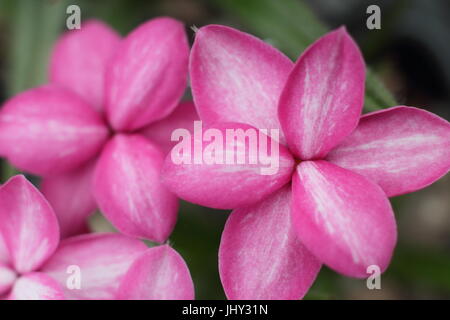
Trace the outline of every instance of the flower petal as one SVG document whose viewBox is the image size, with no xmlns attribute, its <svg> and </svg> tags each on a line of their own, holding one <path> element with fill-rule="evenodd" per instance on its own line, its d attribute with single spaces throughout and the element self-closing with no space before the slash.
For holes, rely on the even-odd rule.
<svg viewBox="0 0 450 320">
<path fill-rule="evenodd" d="M 315 42 L 301 55 L 289 77 L 280 99 L 279 110 L 280 121 L 290 148 L 300 159 L 306 160 L 323 157 L 334 147 L 353 131 L 357 124 L 362 111 L 364 95 L 365 71 L 364 62 L 358 47 L 347 33 L 343 27 L 335 31 L 329 33 Z"/>
<path fill-rule="evenodd" d="M 97 206 L 92 193 L 91 183 L 96 161 L 91 161 L 81 167 L 66 173 L 47 177 L 42 180 L 41 187 L 42 192 L 54 209 L 59 222 L 60 228 L 61 238 L 75 235 L 85 228 L 87 217 L 94 212 Z"/>
<path fill-rule="evenodd" d="M 222 283 L 226 294 L 229 299 L 301 299 L 311 286 L 320 270 L 321 264 L 300 242 L 296 236 L 290 220 L 291 204 L 291 188 L 287 186 L 255 205 L 245 208 L 235 209 L 229 217 L 222 235 L 219 253 L 219 267 Z"/>
<path fill-rule="evenodd" d="M 55 280 L 44 274 L 39 272 L 35 272 L 20 276 L 16 281 L 12 289 L 8 299 L 13 300 L 65 300 L 64 295 L 61 287 Z"/>
<path fill-rule="evenodd" d="M 8 249 L 6 244 L 0 231 L 0 263 L 3 263 L 8 264 L 9 260 L 10 260 L 9 257 Z"/>
<path fill-rule="evenodd" d="M 418 190 L 431 184 L 447 173 L 450 168 L 450 126 L 449 122 L 429 112 L 415 108 L 400 106 L 364 115 L 361 119 L 357 129 L 327 156 L 327 160 L 347 169 L 358 173 L 379 184 L 388 196 L 394 196 Z"/>
<path fill-rule="evenodd" d="M 173 249 L 168 244 L 156 247 L 150 248 L 138 258 L 134 262 L 121 282 L 118 292 L 118 299 L 125 300 L 193 300 L 195 295 L 193 282 L 188 268 L 182 257 Z"/>
<path fill-rule="evenodd" d="M 58 40 L 53 50 L 50 65 L 50 82 L 58 84 L 74 91 L 84 98 L 97 110 L 101 110 L 103 103 L 104 81 L 106 65 L 120 42 L 120 37 L 116 32 L 100 21 L 94 20 L 90 20 L 82 25 L 81 29 L 76 29 L 68 31 Z"/>
<path fill-rule="evenodd" d="M 395 219 L 389 201 L 380 187 L 362 176 L 322 160 L 301 162 L 293 178 L 293 208 L 292 217 L 298 236 L 302 242 L 318 259 L 331 268 L 347 276 L 360 277 L 367 277 L 367 266 L 376 265 L 383 271 L 388 267 L 396 241 L 396 228 Z"/>
<path fill-rule="evenodd" d="M 0 153 L 20 169 L 39 175 L 53 174 L 75 168 L 95 155 L 106 140 L 108 132 L 99 115 L 81 99 L 78 95 L 54 85 L 50 85 L 30 90 L 20 94 L 8 101 L 0 112 Z"/>
<path fill-rule="evenodd" d="M 0 189 L 0 231 L 8 248 L 9 255 L 16 271 L 22 273 L 29 272 L 40 267 L 45 260 L 52 254 L 58 245 L 59 239 L 59 231 L 57 219 L 52 209 L 49 204 L 39 191 L 21 175 L 11 177 Z"/>
<path fill-rule="evenodd" d="M 62 241 L 58 249 L 43 267 L 42 271 L 54 278 L 63 287 L 65 295 L 67 299 L 114 299 L 121 280 L 125 275 L 131 265 L 147 248 L 143 242 L 119 234 L 105 233 L 94 233 L 73 237 Z M 69 283 L 73 284 L 70 277 L 80 276 L 80 289 L 68 285 Z"/>
<path fill-rule="evenodd" d="M 94 176 L 94 195 L 101 210 L 113 225 L 125 235 L 152 240 L 158 242 L 164 242 L 172 231 L 176 221 L 178 206 L 178 199 L 160 183 L 160 171 L 163 161 L 163 155 L 153 144 L 140 135 L 116 135 L 106 146 L 97 164 Z"/>
<path fill-rule="evenodd" d="M 162 119 L 173 111 L 186 88 L 189 50 L 187 39 L 183 24 L 171 18 L 157 18 L 144 23 L 127 36 L 117 49 L 117 53 L 111 60 L 106 72 L 106 107 L 109 120 L 115 130 L 133 130 L 141 128 L 156 120 Z"/>
<path fill-rule="evenodd" d="M 250 35 L 228 27 L 216 25 L 211 25 L 202 28 L 197 32 L 190 59 L 190 73 L 193 96 L 201 119 L 208 124 L 219 122 L 238 122 L 248 124 L 261 129 L 280 129 L 277 113 L 278 100 L 288 75 L 294 65 L 287 57 L 273 47 Z M 279 141 L 283 142 L 284 138 L 281 132 Z"/>
<path fill-rule="evenodd" d="M 163 181 L 168 188 L 182 199 L 205 206 L 223 209 L 232 209 L 257 202 L 289 182 L 294 165 L 294 161 L 286 148 L 253 127 L 244 124 L 232 123 L 220 123 L 203 129 L 200 122 L 197 122 L 194 136 L 187 132 L 181 136 L 183 140 L 172 151 L 167 157 L 164 164 L 162 176 Z"/>
<path fill-rule="evenodd" d="M 0 297 L 7 293 L 13 285 L 17 277 L 17 273 L 13 270 L 7 265 L 0 261 Z"/>
<path fill-rule="evenodd" d="M 194 104 L 190 101 L 186 101 L 180 103 L 174 111 L 168 117 L 151 124 L 142 130 L 141 134 L 148 138 L 157 145 L 164 154 L 168 154 L 176 142 L 171 141 L 171 134 L 177 129 L 186 129 L 192 132 L 194 127 L 194 121 L 199 120 Z"/>
</svg>

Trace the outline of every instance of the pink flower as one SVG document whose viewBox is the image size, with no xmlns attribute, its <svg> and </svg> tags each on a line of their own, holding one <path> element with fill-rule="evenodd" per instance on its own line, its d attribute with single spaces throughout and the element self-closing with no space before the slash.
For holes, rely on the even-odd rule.
<svg viewBox="0 0 450 320">
<path fill-rule="evenodd" d="M 450 166 L 450 126 L 448 122 L 428 112 L 415 108 L 400 106 L 361 116 L 364 96 L 365 66 L 359 49 L 344 28 L 331 32 L 312 44 L 294 64 L 277 50 L 256 38 L 228 27 L 212 25 L 200 29 L 197 33 L 190 59 L 190 71 L 194 101 L 201 119 L 214 128 L 214 123 L 227 123 L 227 128 L 245 128 L 250 125 L 260 129 L 280 129 L 280 167 L 276 175 L 261 175 L 254 165 L 234 165 L 232 171 L 227 164 L 201 165 L 174 164 L 168 156 L 163 169 L 163 180 L 168 187 L 180 197 L 192 202 L 216 208 L 233 209 L 223 232 L 219 255 L 220 275 L 227 297 L 231 299 L 297 299 L 303 297 L 315 279 L 322 263 L 342 274 L 354 277 L 367 277 L 366 269 L 370 265 L 378 265 L 382 271 L 388 267 L 396 242 L 396 223 L 388 198 L 426 187 L 447 173 Z"/>
<path fill-rule="evenodd" d="M 21 175 L 12 178 L 0 188 L 0 274 L 0 296 L 9 299 L 142 299 L 193 299 L 194 295 L 193 283 L 188 268 L 179 254 L 167 245 L 148 248 L 141 241 L 118 234 L 90 234 L 69 238 L 59 243 L 59 226 L 52 208 L 40 192 Z M 79 288 L 68 286 L 70 266 L 79 269 Z"/>
<path fill-rule="evenodd" d="M 178 200 L 161 185 L 159 175 L 165 152 L 170 148 L 170 133 L 175 128 L 188 126 L 190 120 L 197 117 L 192 102 L 183 103 L 173 112 L 186 87 L 189 48 L 183 24 L 170 18 L 156 18 L 141 25 L 122 40 L 112 29 L 97 21 L 91 21 L 83 25 L 81 30 L 70 31 L 61 37 L 55 46 L 50 64 L 50 84 L 24 92 L 8 101 L 0 112 L 0 154 L 6 157 L 17 167 L 25 171 L 43 176 L 42 191 L 56 210 L 63 236 L 76 234 L 85 229 L 85 220 L 98 206 L 115 227 L 127 235 L 164 242 L 174 227 L 178 206 Z"/>
</svg>

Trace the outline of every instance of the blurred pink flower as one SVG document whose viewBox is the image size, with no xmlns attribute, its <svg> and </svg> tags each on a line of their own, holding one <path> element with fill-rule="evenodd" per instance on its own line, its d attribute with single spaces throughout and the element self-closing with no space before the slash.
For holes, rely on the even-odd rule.
<svg viewBox="0 0 450 320">
<path fill-rule="evenodd" d="M 0 112 L 0 153 L 19 169 L 44 177 L 41 189 L 54 208 L 59 220 L 63 237 L 76 234 L 86 229 L 86 217 L 98 207 L 118 230 L 127 235 L 162 242 L 166 240 L 175 225 L 178 206 L 177 198 L 160 184 L 159 174 L 165 151 L 171 148 L 170 133 L 175 128 L 192 126 L 191 119 L 197 118 L 192 102 L 182 103 L 176 108 L 186 86 L 189 49 L 183 25 L 172 18 L 156 18 L 141 25 L 122 40 L 115 32 L 101 22 L 91 21 L 83 25 L 81 30 L 72 30 L 62 36 L 54 48 L 50 65 L 50 84 L 24 92 L 9 100 Z"/>
<path fill-rule="evenodd" d="M 194 299 L 194 290 L 192 281 L 188 268 L 179 254 L 167 245 L 149 248 L 141 241 L 118 234 L 96 233 L 69 238 L 59 243 L 59 226 L 52 208 L 40 192 L 21 175 L 12 178 L 0 188 L 0 296 L 9 299 L 31 300 L 40 299 Z M 67 285 L 70 274 L 67 269 L 73 266 L 79 268 L 80 288 L 72 288 Z"/>
<path fill-rule="evenodd" d="M 382 271 L 388 267 L 396 242 L 396 223 L 388 198 L 426 187 L 447 173 L 450 166 L 450 126 L 447 121 L 421 109 L 400 106 L 361 116 L 364 97 L 365 67 L 361 52 L 344 28 L 328 33 L 309 47 L 294 64 L 277 50 L 257 38 L 228 27 L 212 25 L 201 28 L 197 33 L 190 57 L 190 71 L 194 100 L 201 120 L 209 124 L 228 123 L 229 128 L 254 126 L 259 129 L 280 129 L 280 167 L 276 175 L 263 175 L 250 164 L 235 165 L 231 171 L 228 164 L 200 165 L 176 164 L 167 156 L 163 170 L 163 182 L 179 197 L 198 204 L 224 209 L 233 209 L 222 235 L 219 256 L 220 275 L 227 297 L 231 299 L 297 299 L 303 297 L 315 279 L 322 263 L 347 276 L 367 277 L 366 269 L 370 265 L 378 265 Z"/>
</svg>

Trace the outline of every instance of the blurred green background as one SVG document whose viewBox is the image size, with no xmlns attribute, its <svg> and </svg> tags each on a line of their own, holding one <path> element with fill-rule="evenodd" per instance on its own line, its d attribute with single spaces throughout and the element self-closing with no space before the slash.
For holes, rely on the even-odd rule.
<svg viewBox="0 0 450 320">
<path fill-rule="evenodd" d="M 361 47 L 370 70 L 367 80 L 365 112 L 401 104 L 420 107 L 450 119 L 450 0 L 399 0 L 395 1 L 335 0 L 302 1 L 298 0 L 161 0 L 157 1 L 103 0 L 0 0 L 0 103 L 16 93 L 46 82 L 46 73 L 49 54 L 55 40 L 65 29 L 66 9 L 71 3 L 80 6 L 83 20 L 94 18 L 104 20 L 124 35 L 142 22 L 155 16 L 168 15 L 184 21 L 191 43 L 194 36 L 190 26 L 200 27 L 209 23 L 229 25 L 254 34 L 275 46 L 295 60 L 307 46 L 326 31 L 344 24 Z M 343 277 L 324 267 L 306 299 L 426 299 L 439 298 L 450 299 L 450 177 L 447 176 L 425 190 L 392 199 L 398 221 L 399 241 L 390 267 L 382 276 L 382 290 L 367 290 L 366 281 Z M 217 253 L 222 229 L 228 213 L 183 203 L 176 228 L 169 241 L 180 252 L 189 265 L 196 287 L 197 299 L 221 299 L 225 297 L 221 287 L 217 269 Z M 381 7 L 381 30 L 368 30 L 366 26 L 366 7 L 375 3 Z M 97 231 L 112 229 L 100 215 L 95 215 L 90 223 Z M 2 182 L 15 172 L 7 163 L 1 162 Z M 31 177 L 37 184 L 38 179 Z"/>
</svg>

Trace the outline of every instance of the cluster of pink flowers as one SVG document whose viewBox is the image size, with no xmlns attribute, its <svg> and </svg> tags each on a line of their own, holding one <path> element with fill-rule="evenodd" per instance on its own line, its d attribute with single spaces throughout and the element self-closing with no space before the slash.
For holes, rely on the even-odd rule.
<svg viewBox="0 0 450 320">
<path fill-rule="evenodd" d="M 193 283 L 187 266 L 181 256 L 169 246 L 165 245 L 149 248 L 141 240 L 114 233 L 93 233 L 71 237 L 60 241 L 59 225 L 54 212 L 49 203 L 39 191 L 21 175 L 12 178 L 0 188 L 0 218 L 2 222 L 0 226 L 0 296 L 9 299 L 192 299 L 194 295 Z M 73 288 L 68 285 L 68 272 L 72 266 L 80 269 L 80 288 Z"/>
<path fill-rule="evenodd" d="M 171 18 L 156 18 L 141 25 L 123 39 L 101 22 L 93 21 L 63 35 L 55 45 L 51 59 L 48 84 L 22 93 L 7 101 L 0 111 L 0 154 L 22 171 L 43 177 L 39 191 L 22 176 L 13 177 L 0 188 L 0 297 L 11 299 L 194 299 L 194 287 L 188 268 L 182 257 L 166 243 L 176 223 L 179 198 L 208 207 L 233 210 L 223 232 L 219 252 L 219 270 L 226 296 L 231 299 L 298 299 L 303 297 L 311 286 L 323 264 L 348 277 L 366 277 L 367 266 L 376 265 L 383 271 L 388 267 L 396 242 L 396 223 L 388 197 L 415 191 L 430 185 L 450 170 L 450 123 L 422 109 L 399 106 L 361 116 L 364 98 L 365 66 L 360 50 L 343 27 L 331 32 L 311 45 L 294 64 L 280 52 L 257 38 L 225 26 L 211 25 L 198 29 L 190 51 L 183 24 Z M 198 164 L 175 164 L 169 154 L 173 144 L 170 133 L 179 128 L 192 129 L 194 120 L 199 120 L 222 131 L 228 128 L 279 129 L 279 169 L 275 175 L 262 175 L 255 164 Z M 87 218 L 98 208 L 120 233 L 88 233 Z M 76 265 L 81 271 L 81 287 L 75 291 L 67 287 L 67 268 Z M 189 72 L 194 102 L 180 102 L 186 87 Z M 139 239 L 151 240 L 162 245 L 149 248 Z"/>
</svg>

